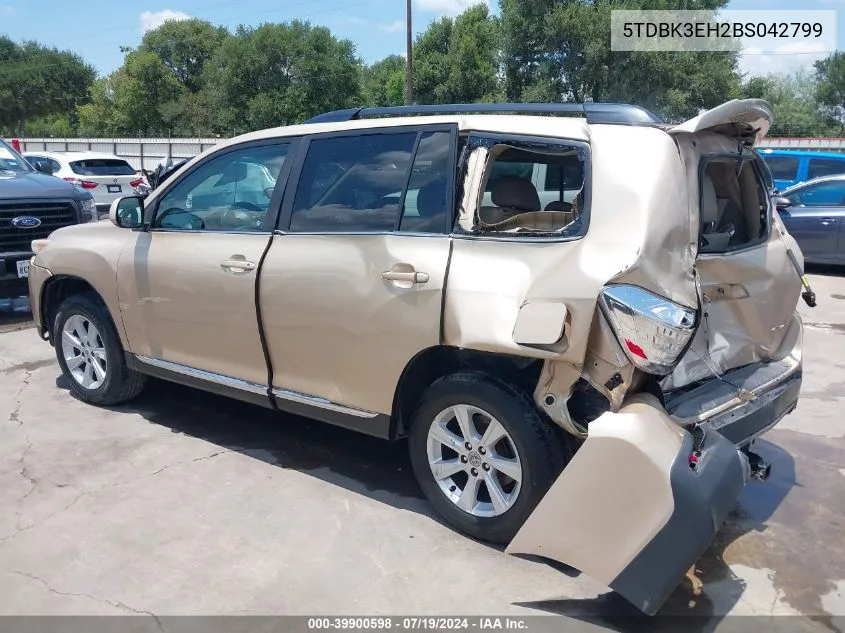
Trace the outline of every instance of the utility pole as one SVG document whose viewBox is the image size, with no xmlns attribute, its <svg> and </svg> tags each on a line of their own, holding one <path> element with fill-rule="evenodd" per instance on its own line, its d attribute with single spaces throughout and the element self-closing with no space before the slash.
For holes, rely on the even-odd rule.
<svg viewBox="0 0 845 633">
<path fill-rule="evenodd" d="M 405 105 L 411 105 L 413 102 L 413 72 L 412 49 L 412 0 L 406 0 L 406 76 L 405 99 Z"/>
</svg>

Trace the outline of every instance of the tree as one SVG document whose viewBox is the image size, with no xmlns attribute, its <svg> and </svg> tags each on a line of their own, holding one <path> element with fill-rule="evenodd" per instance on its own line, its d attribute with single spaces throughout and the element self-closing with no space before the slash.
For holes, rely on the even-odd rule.
<svg viewBox="0 0 845 633">
<path fill-rule="evenodd" d="M 416 101 L 420 103 L 458 103 L 491 100 L 498 92 L 499 42 L 499 25 L 495 17 L 490 14 L 486 5 L 480 4 L 470 8 L 455 18 L 443 17 L 432 23 L 416 40 L 413 51 L 415 72 L 414 77 Z"/>
<path fill-rule="evenodd" d="M 373 107 L 386 106 L 396 106 L 404 104 L 405 75 L 405 58 L 399 55 L 391 55 L 364 69 L 362 73 L 362 96 L 364 105 Z"/>
<path fill-rule="evenodd" d="M 95 70 L 74 53 L 47 47 L 31 41 L 18 44 L 7 37 L 0 36 L 0 57 L 3 61 L 0 74 L 0 130 L 19 133 L 24 131 L 30 120 L 74 111 L 77 105 L 88 101 L 90 88 L 95 77 Z"/>
<path fill-rule="evenodd" d="M 250 130 L 297 123 L 324 111 L 350 107 L 360 102 L 361 63 L 355 56 L 354 45 L 348 40 L 337 40 L 326 27 L 313 27 L 308 22 L 294 21 L 288 24 L 265 24 L 255 28 L 239 27 L 235 35 L 225 40 L 207 65 L 208 90 L 219 94 L 224 126 L 228 129 Z"/>
<path fill-rule="evenodd" d="M 222 26 L 214 26 L 210 23 L 199 19 L 169 20 L 157 28 L 146 33 L 141 42 L 140 49 L 156 55 L 179 82 L 190 92 L 198 92 L 203 86 L 203 72 L 205 65 L 229 34 L 228 30 Z"/>
<path fill-rule="evenodd" d="M 766 100 L 773 108 L 773 123 L 768 136 L 789 136 L 793 137 L 824 136 L 831 132 L 829 122 L 820 110 L 815 98 L 817 86 L 815 78 L 807 72 L 798 72 L 792 75 L 772 75 L 751 77 L 745 81 L 740 92 L 741 98 L 756 98 Z"/>
<path fill-rule="evenodd" d="M 845 53 L 838 51 L 833 53 L 828 57 L 815 63 L 816 78 L 818 82 L 815 94 L 817 101 L 828 108 L 828 116 L 839 123 L 841 135 L 845 129 Z"/>
<path fill-rule="evenodd" d="M 737 54 L 730 52 L 673 52 L 656 53 L 612 51 L 610 47 L 610 16 L 613 9 L 717 9 L 726 4 L 726 0 L 689 0 L 680 4 L 672 0 L 566 0 L 501 0 L 502 12 L 501 19 L 505 92 L 510 100 L 593 101 L 619 101 L 636 103 L 654 110 L 669 120 L 678 120 L 693 116 L 701 109 L 716 106 L 737 92 L 740 80 L 737 70 Z"/>
</svg>

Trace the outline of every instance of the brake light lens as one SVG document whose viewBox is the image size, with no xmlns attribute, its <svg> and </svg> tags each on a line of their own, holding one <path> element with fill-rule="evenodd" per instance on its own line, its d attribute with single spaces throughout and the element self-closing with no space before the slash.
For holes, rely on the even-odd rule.
<svg viewBox="0 0 845 633">
<path fill-rule="evenodd" d="M 76 186 L 80 187 L 84 189 L 95 189 L 98 185 L 98 183 L 91 181 L 87 181 L 76 178 L 70 177 L 65 177 L 64 180 L 70 182 Z"/>
<path fill-rule="evenodd" d="M 600 295 L 600 306 L 630 361 L 639 368 L 656 375 L 665 375 L 671 372 L 689 343 L 696 329 L 697 311 L 673 302 L 636 286 L 618 285 L 605 288 Z"/>
<path fill-rule="evenodd" d="M 145 181 L 144 180 L 140 178 L 130 181 L 130 186 L 134 188 L 137 187 L 143 183 Z"/>
</svg>

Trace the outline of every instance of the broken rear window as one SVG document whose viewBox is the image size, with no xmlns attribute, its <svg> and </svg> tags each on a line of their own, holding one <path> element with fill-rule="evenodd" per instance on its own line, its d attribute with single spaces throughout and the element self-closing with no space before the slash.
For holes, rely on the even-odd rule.
<svg viewBox="0 0 845 633">
<path fill-rule="evenodd" d="M 586 198 L 584 185 L 587 162 L 587 148 L 581 144 L 550 141 L 515 141 L 499 142 L 478 137 L 471 140 L 480 153 L 474 160 L 483 162 L 482 193 L 476 207 L 472 224 L 472 232 L 478 234 L 521 235 L 539 237 L 580 237 L 585 231 Z"/>
</svg>

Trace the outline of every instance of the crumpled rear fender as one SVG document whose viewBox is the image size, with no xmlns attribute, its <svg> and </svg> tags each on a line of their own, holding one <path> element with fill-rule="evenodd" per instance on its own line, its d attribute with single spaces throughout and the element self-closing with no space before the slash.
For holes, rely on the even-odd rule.
<svg viewBox="0 0 845 633">
<path fill-rule="evenodd" d="M 749 475 L 747 462 L 734 445 L 716 432 L 707 434 L 695 470 L 690 468 L 689 457 L 693 450 L 693 436 L 673 422 L 655 397 L 639 393 L 616 413 L 608 412 L 590 423 L 587 439 L 506 549 L 508 553 L 537 555 L 563 562 L 598 579 L 646 613 L 655 613 L 712 541 L 722 521 L 736 501 Z"/>
</svg>

